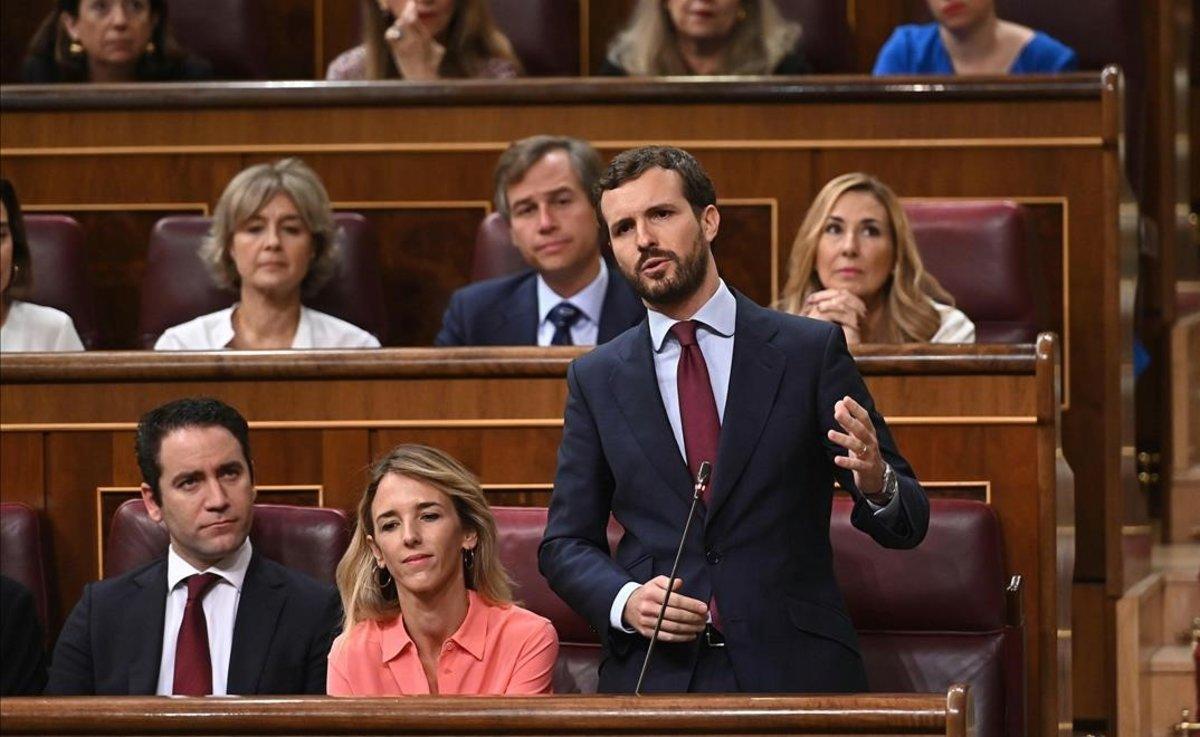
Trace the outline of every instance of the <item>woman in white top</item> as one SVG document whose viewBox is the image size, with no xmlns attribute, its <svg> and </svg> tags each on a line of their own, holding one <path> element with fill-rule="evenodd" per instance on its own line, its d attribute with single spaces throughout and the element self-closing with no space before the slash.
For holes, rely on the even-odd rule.
<svg viewBox="0 0 1200 737">
<path fill-rule="evenodd" d="M 380 342 L 369 333 L 345 321 L 303 306 L 300 296 L 313 294 L 335 271 L 339 252 L 331 207 L 326 191 L 318 176 L 299 159 L 291 158 L 244 169 L 230 182 L 216 205 L 212 228 L 200 251 L 218 285 L 239 290 L 240 298 L 236 305 L 167 329 L 155 344 L 155 350 L 185 350 L 321 348 L 379 348 Z"/>
<path fill-rule="evenodd" d="M 0 179 L 0 352 L 25 352 L 80 351 L 84 349 L 70 316 L 59 310 L 14 299 L 14 295 L 28 290 L 31 282 L 31 256 L 16 191 L 7 179 Z"/>
<path fill-rule="evenodd" d="M 818 193 L 797 234 L 789 263 L 787 283 L 776 306 L 783 311 L 841 324 L 848 344 L 869 343 L 974 343 L 975 327 L 967 316 L 953 306 L 954 299 L 923 267 L 907 217 L 895 193 L 875 177 L 862 173 L 850 173 L 834 178 Z"/>
</svg>

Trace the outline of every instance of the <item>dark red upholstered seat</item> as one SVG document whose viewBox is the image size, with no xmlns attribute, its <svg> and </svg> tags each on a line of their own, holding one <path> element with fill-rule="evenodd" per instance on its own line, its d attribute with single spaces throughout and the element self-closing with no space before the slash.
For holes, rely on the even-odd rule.
<svg viewBox="0 0 1200 737">
<path fill-rule="evenodd" d="M 500 30 L 509 38 L 528 76 L 578 76 L 580 72 L 580 13 L 579 0 L 489 0 L 493 16 Z"/>
<path fill-rule="evenodd" d="M 776 0 L 777 5 L 784 16 L 802 24 L 801 48 L 807 60 L 817 73 L 853 73 L 852 42 L 846 0 Z"/>
<path fill-rule="evenodd" d="M 971 683 L 980 737 L 1021 737 L 1024 717 L 1024 669 L 1021 624 L 1008 621 L 1007 583 L 999 525 L 993 511 L 982 502 L 932 499 L 929 533 L 920 547 L 907 551 L 886 550 L 850 525 L 850 500 L 838 497 L 832 512 L 831 537 L 838 579 L 858 632 L 872 690 L 883 692 L 944 692 L 952 682 Z M 556 692 L 595 691 L 600 653 L 597 634 L 553 593 L 537 570 L 536 553 L 545 526 L 546 508 L 495 507 L 502 561 L 517 584 L 517 593 L 524 606 L 554 621 L 560 637 L 560 661 L 554 677 Z M 618 524 L 609 522 L 609 543 L 613 550 L 621 534 Z"/>
<path fill-rule="evenodd" d="M 167 328 L 232 305 L 237 295 L 217 288 L 198 254 L 199 247 L 211 225 L 211 218 L 197 216 L 169 216 L 158 221 L 151 234 L 142 286 L 138 332 L 140 345 L 150 349 Z M 387 325 L 376 234 L 368 219 L 357 213 L 339 212 L 333 216 L 341 232 L 341 264 L 337 272 L 314 297 L 305 299 L 305 305 L 348 321 L 370 332 L 385 343 Z"/>
<path fill-rule="evenodd" d="M 21 503 L 5 502 L 0 504 L 0 573 L 23 584 L 32 594 L 42 626 L 43 632 L 48 632 L 47 626 L 49 610 L 49 585 L 45 541 L 40 515 L 37 511 Z"/>
<path fill-rule="evenodd" d="M 83 229 L 75 219 L 66 215 L 25 213 L 24 218 L 32 264 L 32 287 L 26 301 L 59 309 L 70 316 L 86 349 L 103 348 L 104 334 L 98 319 L 88 273 L 86 239 Z"/>
<path fill-rule="evenodd" d="M 337 565 L 349 544 L 350 524 L 346 514 L 339 509 L 272 504 L 256 504 L 250 538 L 256 550 L 278 563 L 307 574 L 320 581 L 333 584 Z M 123 574 L 165 555 L 169 542 L 166 528 L 150 519 L 141 499 L 131 499 L 119 506 L 113 517 L 104 560 L 104 574 L 106 578 Z"/>
<path fill-rule="evenodd" d="M 910 201 L 904 204 L 925 266 L 955 298 L 957 305 L 975 323 L 977 343 L 1033 343 L 1041 324 L 1041 307 L 1044 303 L 1039 288 L 1042 283 L 1031 249 L 1026 213 L 1023 205 L 1001 200 Z"/>
<path fill-rule="evenodd" d="M 512 240 L 509 225 L 500 213 L 491 213 L 483 218 L 477 231 L 472 264 L 471 281 L 479 281 L 509 274 L 525 269 L 527 265 Z"/>
<path fill-rule="evenodd" d="M 173 35 L 185 49 L 211 62 L 216 78 L 232 80 L 269 78 L 265 23 L 260 0 L 168 0 L 168 19 Z"/>
</svg>

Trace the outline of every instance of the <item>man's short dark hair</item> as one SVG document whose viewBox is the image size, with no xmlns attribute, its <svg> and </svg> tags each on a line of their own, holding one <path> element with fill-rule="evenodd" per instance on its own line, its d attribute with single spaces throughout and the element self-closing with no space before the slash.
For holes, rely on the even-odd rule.
<svg viewBox="0 0 1200 737">
<path fill-rule="evenodd" d="M 521 180 L 529 170 L 545 156 L 555 150 L 565 151 L 584 194 L 589 197 L 598 179 L 603 166 L 601 158 L 594 148 L 586 141 L 564 136 L 536 135 L 513 142 L 500 157 L 494 171 L 494 204 L 497 210 L 506 220 L 510 220 L 510 205 L 506 191 L 512 184 Z"/>
<path fill-rule="evenodd" d="M 618 188 L 627 182 L 638 178 L 651 168 L 659 168 L 676 172 L 683 181 L 683 194 L 697 216 L 708 206 L 716 204 L 716 192 L 711 180 L 699 162 L 687 151 L 674 147 L 648 146 L 628 150 L 617 155 L 600 178 L 592 193 L 592 199 L 599 221 L 607 225 L 599 205 L 603 193 Z"/>
<path fill-rule="evenodd" d="M 193 427 L 221 427 L 229 431 L 237 440 L 243 452 L 250 476 L 253 482 L 253 471 L 248 434 L 248 424 L 242 415 L 234 408 L 214 398 L 200 397 L 179 399 L 158 407 L 146 413 L 140 420 L 136 431 L 135 448 L 138 463 L 144 482 L 151 487 L 155 502 L 161 504 L 160 480 L 162 469 L 159 457 L 163 439 L 173 431 Z"/>
</svg>

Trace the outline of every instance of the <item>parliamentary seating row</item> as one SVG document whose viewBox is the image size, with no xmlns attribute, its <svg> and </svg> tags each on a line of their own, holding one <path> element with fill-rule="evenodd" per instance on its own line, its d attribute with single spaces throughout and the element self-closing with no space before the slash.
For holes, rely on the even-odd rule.
<svg viewBox="0 0 1200 737">
<path fill-rule="evenodd" d="M 986 504 L 973 500 L 935 499 L 931 502 L 930 529 L 922 546 L 905 552 L 880 547 L 850 525 L 851 500 L 839 497 L 833 506 L 830 534 L 837 576 L 857 631 L 872 691 L 893 693 L 942 692 L 957 682 L 968 684 L 974 696 L 978 737 L 1021 737 L 1024 723 L 1024 659 L 1019 577 L 1007 570 L 998 519 Z M 515 582 L 515 596 L 525 607 L 553 621 L 561 643 L 554 681 L 556 693 L 593 693 L 597 690 L 600 649 L 597 634 L 550 590 L 537 568 L 537 550 L 547 521 L 545 507 L 496 507 L 499 556 Z M 336 567 L 349 541 L 349 519 L 340 509 L 258 504 L 251 533 L 253 544 L 269 557 L 332 585 Z M 104 563 L 105 578 L 126 573 L 165 555 L 168 542 L 165 528 L 150 519 L 140 499 L 122 503 L 113 517 Z M 9 516 L 27 518 L 33 511 L 6 504 L 0 511 L 3 550 L 37 550 L 41 545 L 35 525 L 9 525 Z M 614 521 L 608 531 L 613 549 L 622 532 Z M 6 556 L 4 570 L 22 566 L 20 556 Z M 45 598 L 45 584 L 35 592 Z"/>
<path fill-rule="evenodd" d="M 905 204 L 926 266 L 955 297 L 959 306 L 975 323 L 978 342 L 1030 343 L 1046 322 L 1046 300 L 1026 207 L 1006 200 L 952 201 L 921 200 Z M 137 326 L 137 347 L 150 348 L 167 328 L 231 305 L 236 295 L 215 285 L 197 252 L 210 226 L 210 217 L 180 215 L 161 218 L 149 233 Z M 93 349 L 111 346 L 105 334 L 103 311 L 98 310 L 87 278 L 88 238 L 77 221 L 65 215 L 32 214 L 25 218 L 34 269 L 32 302 L 61 309 L 72 317 L 85 347 Z M 307 303 L 312 307 L 355 324 L 388 344 L 388 326 L 417 321 L 440 321 L 440 315 L 387 314 L 380 272 L 379 235 L 369 219 L 358 213 L 337 212 L 334 220 L 342 235 L 340 271 Z M 472 280 L 502 276 L 526 267 L 501 216 L 492 212 L 478 226 L 471 270 Z M 403 249 L 408 245 L 396 242 L 385 247 Z"/>
</svg>

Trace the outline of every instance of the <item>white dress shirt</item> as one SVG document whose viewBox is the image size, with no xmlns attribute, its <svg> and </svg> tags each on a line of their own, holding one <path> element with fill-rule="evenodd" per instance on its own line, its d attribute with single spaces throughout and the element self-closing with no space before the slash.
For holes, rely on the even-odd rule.
<svg viewBox="0 0 1200 737">
<path fill-rule="evenodd" d="M 252 555 L 251 544 L 248 537 L 239 549 L 205 571 L 197 570 L 179 556 L 172 545 L 168 553 L 167 592 L 161 659 L 156 694 L 170 696 L 173 692 L 174 668 L 178 634 L 183 618 L 187 597 L 186 577 L 196 574 L 210 572 L 218 575 L 221 579 L 211 587 L 203 599 L 202 606 L 206 620 L 212 671 L 212 695 L 226 695 L 233 633 L 242 587 Z"/>
<path fill-rule="evenodd" d="M 536 277 L 538 309 L 537 345 L 542 346 L 550 346 L 556 328 L 549 318 L 549 313 L 554 307 L 563 302 L 568 302 L 580 310 L 580 316 L 570 329 L 573 345 L 596 345 L 598 338 L 599 323 L 609 278 L 609 270 L 601 257 L 599 273 L 588 285 L 574 295 L 567 297 L 560 296 L 548 285 L 540 273 Z"/>
<path fill-rule="evenodd" d="M 933 301 L 933 305 L 939 314 L 940 322 L 939 328 L 930 339 L 930 343 L 976 343 L 976 327 L 966 314 L 954 307 Z"/>
<path fill-rule="evenodd" d="M 733 358 L 737 305 L 736 299 L 723 281 L 719 280 L 717 292 L 690 318 L 700 323 L 696 331 L 697 341 L 705 360 L 720 420 L 723 423 Z M 683 461 L 686 465 L 686 455 L 677 385 L 677 370 L 681 349 L 680 344 L 669 331 L 678 321 L 654 310 L 648 309 L 648 321 L 654 355 L 655 372 L 664 407 Z M 610 609 L 610 625 L 615 629 L 631 633 L 636 631 L 624 624 L 622 615 L 628 599 L 642 583 L 632 581 L 625 584 L 618 592 Z M 897 493 L 886 506 L 881 507 L 867 501 L 876 514 L 895 514 L 899 496 Z"/>
<path fill-rule="evenodd" d="M 322 312 L 301 306 L 299 321 L 291 349 L 380 348 L 380 343 L 373 335 L 348 322 Z M 238 307 L 236 303 L 231 307 L 204 315 L 166 330 L 155 343 L 154 350 L 222 350 L 227 348 L 235 335 L 232 320 L 233 312 Z"/>
<path fill-rule="evenodd" d="M 0 352 L 56 352 L 85 350 L 71 319 L 67 314 L 55 308 L 14 300 L 10 304 L 4 323 L 0 328 Z"/>
</svg>

